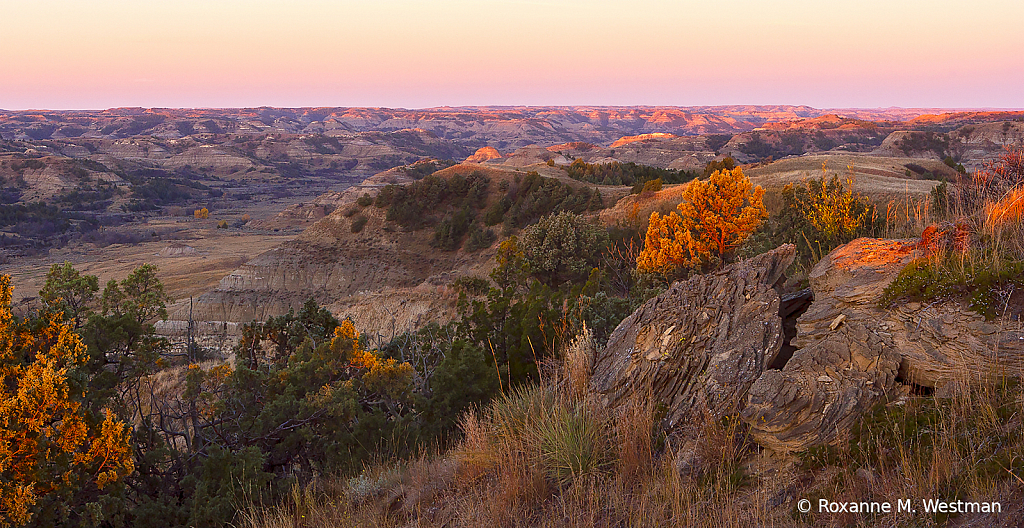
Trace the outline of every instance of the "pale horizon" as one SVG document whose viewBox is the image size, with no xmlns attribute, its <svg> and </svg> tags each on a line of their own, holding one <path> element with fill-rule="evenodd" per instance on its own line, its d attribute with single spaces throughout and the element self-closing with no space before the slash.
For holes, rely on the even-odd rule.
<svg viewBox="0 0 1024 528">
<path fill-rule="evenodd" d="M 861 2 L 762 1 L 750 0 L 663 2 L 481 0 L 359 2 L 312 0 L 289 2 L 219 0 L 148 3 L 117 0 L 7 0 L 0 9 L 6 28 L 0 35 L 0 108 L 11 110 L 95 110 L 130 107 L 159 108 L 346 107 L 424 110 L 443 107 L 504 106 L 666 106 L 789 105 L 828 109 L 931 109 L 1010 110 L 1024 107 L 1018 88 L 1024 83 L 1024 57 L 1015 25 L 1003 22 L 1024 18 L 1024 3 L 988 0 L 965 5 L 953 1 Z"/>
<path fill-rule="evenodd" d="M 565 104 L 539 105 L 517 104 L 446 105 L 425 107 L 329 105 L 278 106 L 273 105 L 225 106 L 141 106 L 137 105 L 88 108 L 4 108 L 0 107 L 0 111 L 13 112 L 83 112 L 87 113 L 129 109 L 181 111 L 191 110 L 204 111 L 225 111 L 266 108 L 281 109 L 322 109 L 327 108 L 350 109 L 386 110 L 420 112 L 467 109 L 497 109 L 574 108 L 695 108 L 762 107 L 806 107 L 821 111 L 871 111 L 902 110 L 910 112 L 919 111 L 940 111 L 945 113 L 978 111 L 983 112 L 1024 112 L 1024 107 L 916 107 L 894 106 L 859 107 L 817 107 L 809 105 L 788 104 L 732 103 L 717 105 L 667 105 L 623 104 L 613 105 L 583 104 L 579 105 Z"/>
</svg>

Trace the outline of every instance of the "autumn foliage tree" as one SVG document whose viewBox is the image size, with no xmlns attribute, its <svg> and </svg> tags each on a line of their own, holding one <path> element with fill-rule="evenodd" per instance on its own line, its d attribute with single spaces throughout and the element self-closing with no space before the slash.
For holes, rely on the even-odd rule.
<svg viewBox="0 0 1024 528">
<path fill-rule="evenodd" d="M 637 269 L 642 272 L 673 276 L 682 271 L 706 268 L 720 262 L 743 242 L 759 225 L 767 215 L 763 200 L 764 190 L 760 187 L 753 187 L 740 168 L 714 171 L 708 180 L 696 180 L 690 183 L 683 193 L 684 201 L 677 206 L 679 213 L 673 212 L 667 215 L 652 212 L 646 236 L 644 248 L 637 259 Z"/>
<path fill-rule="evenodd" d="M 43 312 L 32 324 L 16 320 L 11 312 L 12 288 L 9 275 L 0 277 L 0 424 L 0 526 L 25 525 L 44 511 L 47 518 L 43 524 L 58 523 L 71 514 L 82 515 L 81 511 L 107 486 L 120 480 L 133 470 L 129 428 L 108 411 L 99 415 L 90 412 L 84 402 L 86 389 L 83 372 L 87 362 L 86 348 L 71 322 L 65 321 L 62 311 Z"/>
</svg>

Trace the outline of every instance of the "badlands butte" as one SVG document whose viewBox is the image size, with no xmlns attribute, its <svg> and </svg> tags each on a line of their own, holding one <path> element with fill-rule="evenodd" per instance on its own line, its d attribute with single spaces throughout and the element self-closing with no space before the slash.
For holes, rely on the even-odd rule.
<svg viewBox="0 0 1024 528">
<path fill-rule="evenodd" d="M 771 191 L 787 183 L 821 175 L 822 169 L 853 178 L 855 189 L 888 209 L 925 198 L 937 184 L 995 161 L 1007 147 L 1024 145 L 1024 112 L 923 109 L 817 109 L 801 106 L 727 106 L 719 107 L 469 107 L 416 110 L 360 108 L 148 109 L 124 108 L 101 111 L 0 111 L 0 272 L 13 275 L 16 301 L 29 310 L 50 264 L 67 260 L 104 282 L 145 263 L 156 264 L 174 302 L 160 331 L 175 334 L 194 319 L 207 334 L 235 333 L 241 323 L 284 313 L 311 298 L 381 341 L 431 322 L 455 318 L 459 277 L 488 277 L 498 241 L 524 227 L 514 222 L 479 223 L 476 242 L 438 247 L 434 227 L 456 211 L 423 211 L 423 222 L 390 220 L 377 194 L 434 175 L 444 179 L 485 177 L 487 185 L 477 196 L 479 212 L 502 209 L 535 186 L 588 197 L 587 212 L 606 224 L 640 228 L 651 211 L 669 209 L 678 202 L 683 183 L 640 195 L 618 180 L 587 181 L 571 178 L 573 162 L 601 165 L 634 163 L 698 176 L 710 162 L 732 157 L 753 181 Z"/>
</svg>

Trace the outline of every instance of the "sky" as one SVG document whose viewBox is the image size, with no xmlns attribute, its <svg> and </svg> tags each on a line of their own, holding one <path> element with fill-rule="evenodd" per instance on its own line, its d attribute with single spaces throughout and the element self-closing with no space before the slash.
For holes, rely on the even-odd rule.
<svg viewBox="0 0 1024 528">
<path fill-rule="evenodd" d="M 0 0 L 0 109 L 96 109 L 131 106 L 153 107 L 356 106 L 411 108 L 483 105 L 658 105 L 791 104 L 825 108 L 923 107 L 932 108 L 1024 108 L 1024 41 L 1019 34 L 1024 5 L 1020 0 L 674 0 L 587 1 L 567 0 L 278 0 Z"/>
</svg>

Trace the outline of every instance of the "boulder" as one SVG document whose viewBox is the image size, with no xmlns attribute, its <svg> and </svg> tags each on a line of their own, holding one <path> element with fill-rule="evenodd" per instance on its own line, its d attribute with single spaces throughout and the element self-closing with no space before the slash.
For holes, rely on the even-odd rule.
<svg viewBox="0 0 1024 528">
<path fill-rule="evenodd" d="M 745 402 L 748 388 L 772 363 L 783 345 L 783 323 L 779 315 L 780 299 L 774 287 L 795 257 L 795 246 L 786 245 L 762 255 L 730 265 L 717 272 L 693 277 L 686 281 L 673 284 L 668 290 L 646 303 L 620 324 L 610 337 L 607 346 L 597 354 L 590 386 L 607 406 L 615 408 L 626 403 L 633 392 L 647 394 L 666 406 L 666 427 L 673 428 L 700 413 L 709 412 L 716 417 L 740 410 Z"/>
</svg>

